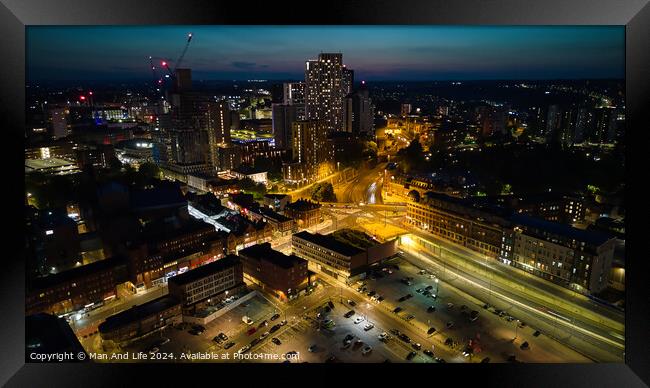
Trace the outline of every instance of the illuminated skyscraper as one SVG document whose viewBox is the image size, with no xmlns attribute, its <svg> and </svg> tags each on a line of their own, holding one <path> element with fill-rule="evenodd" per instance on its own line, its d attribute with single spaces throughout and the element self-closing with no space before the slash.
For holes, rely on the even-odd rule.
<svg viewBox="0 0 650 388">
<path fill-rule="evenodd" d="M 345 125 L 343 104 L 346 94 L 343 79 L 343 73 L 342 54 L 338 53 L 320 53 L 318 59 L 306 61 L 305 76 L 306 91 L 305 95 L 306 111 L 306 120 L 324 120 L 327 132 L 339 131 L 343 131 Z M 345 77 L 351 77 L 348 72 Z"/>
</svg>

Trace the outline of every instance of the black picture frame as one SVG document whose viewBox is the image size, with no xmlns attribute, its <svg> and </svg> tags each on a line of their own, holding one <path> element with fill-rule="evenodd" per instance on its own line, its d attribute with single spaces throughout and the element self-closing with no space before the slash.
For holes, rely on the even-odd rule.
<svg viewBox="0 0 650 388">
<path fill-rule="evenodd" d="M 473 0 L 433 1 L 419 0 L 318 2 L 318 8 L 309 2 L 233 1 L 192 1 L 149 0 L 136 2 L 124 0 L 101 1 L 81 0 L 0 0 L 0 35 L 2 64 L 0 72 L 0 116 L 4 122 L 3 155 L 6 159 L 4 176 L 6 217 L 4 236 L 6 240 L 1 281 L 0 325 L 3 334 L 0 338 L 0 382 L 9 386 L 37 386 L 134 385 L 135 377 L 151 385 L 158 383 L 171 384 L 172 378 L 179 376 L 187 382 L 189 378 L 204 377 L 211 383 L 241 384 L 240 379 L 251 386 L 256 382 L 267 385 L 284 384 L 311 384 L 315 379 L 334 385 L 346 383 L 364 384 L 373 379 L 380 381 L 387 375 L 398 375 L 438 384 L 444 374 L 457 382 L 508 386 L 635 387 L 650 384 L 650 363 L 647 322 L 650 292 L 644 277 L 647 273 L 647 260 L 636 246 L 645 230 L 633 226 L 632 222 L 648 214 L 643 207 L 628 200 L 626 226 L 628 237 L 626 253 L 628 257 L 626 285 L 626 345 L 625 364 L 501 364 L 479 365 L 452 364 L 440 365 L 339 365 L 334 372 L 331 365 L 205 365 L 178 365 L 171 368 L 165 365 L 25 364 L 24 349 L 24 298 L 25 292 L 23 246 L 17 242 L 24 238 L 18 225 L 22 224 L 21 206 L 14 206 L 24 201 L 22 168 L 25 101 L 25 26 L 34 25 L 237 24 L 389 24 L 516 25 L 626 25 L 626 105 L 627 134 L 625 138 L 627 154 L 626 176 L 630 175 L 630 155 L 638 142 L 630 140 L 642 131 L 650 93 L 650 43 L 650 6 L 646 0 L 613 1 L 591 0 L 501 0 Z M 406 370 L 404 375 L 392 368 Z M 631 179 L 627 179 L 629 194 Z"/>
</svg>

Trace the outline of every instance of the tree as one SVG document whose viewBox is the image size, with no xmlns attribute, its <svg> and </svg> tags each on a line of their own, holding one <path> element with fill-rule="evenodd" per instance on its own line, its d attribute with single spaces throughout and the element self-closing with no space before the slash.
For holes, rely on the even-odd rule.
<svg viewBox="0 0 650 388">
<path fill-rule="evenodd" d="M 328 182 L 323 183 L 319 183 L 315 184 L 312 188 L 311 194 L 311 198 L 316 201 L 336 202 L 336 196 L 332 184 Z"/>
<path fill-rule="evenodd" d="M 377 154 L 378 148 L 376 143 L 372 141 L 366 141 L 368 142 L 364 142 L 364 148 L 362 152 L 362 156 L 367 159 L 376 158 Z"/>
<path fill-rule="evenodd" d="M 409 170 L 417 169 L 421 167 L 424 161 L 424 157 L 423 148 L 418 139 L 412 140 L 409 145 L 405 148 L 399 151 L 399 154 L 404 157 L 403 162 L 401 165 L 405 173 L 411 171 Z"/>
<path fill-rule="evenodd" d="M 253 194 L 255 198 L 261 198 L 266 192 L 266 186 L 263 184 L 255 182 L 249 178 L 245 178 L 240 180 L 238 184 L 239 188 L 246 193 Z"/>
</svg>

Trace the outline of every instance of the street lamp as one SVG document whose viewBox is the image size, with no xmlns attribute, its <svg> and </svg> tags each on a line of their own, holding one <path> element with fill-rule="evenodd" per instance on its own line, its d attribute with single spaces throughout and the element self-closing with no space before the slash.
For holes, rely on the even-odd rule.
<svg viewBox="0 0 650 388">
<path fill-rule="evenodd" d="M 434 280 L 436 284 L 436 297 L 439 297 L 439 286 L 438 288 L 439 279 L 437 278 Z"/>
</svg>

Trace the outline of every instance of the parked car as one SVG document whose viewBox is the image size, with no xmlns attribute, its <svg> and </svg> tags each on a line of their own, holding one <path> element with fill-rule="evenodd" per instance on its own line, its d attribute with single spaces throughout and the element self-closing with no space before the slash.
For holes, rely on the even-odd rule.
<svg viewBox="0 0 650 388">
<path fill-rule="evenodd" d="M 218 336 L 222 341 L 226 341 L 228 340 L 228 336 L 224 333 L 222 332 L 218 334 Z"/>
<path fill-rule="evenodd" d="M 412 314 L 407 315 L 405 318 L 408 322 L 409 321 L 415 318 Z"/>
<path fill-rule="evenodd" d="M 281 345 L 282 342 L 276 337 L 273 337 L 271 340 L 274 344 L 279 345 Z"/>
<path fill-rule="evenodd" d="M 358 318 L 357 316 L 354 320 L 354 324 L 357 324 L 363 321 L 365 319 L 363 318 L 359 316 Z"/>
<path fill-rule="evenodd" d="M 312 344 L 308 349 L 309 352 L 314 352 L 317 348 L 318 347 L 314 344 Z"/>
<path fill-rule="evenodd" d="M 255 333 L 258 330 L 254 327 L 250 328 L 247 332 L 247 336 L 248 334 L 249 336 Z"/>
<path fill-rule="evenodd" d="M 406 360 L 411 360 L 415 357 L 417 353 L 415 351 L 411 351 L 406 357 Z"/>
<path fill-rule="evenodd" d="M 430 306 L 427 308 L 427 312 L 432 313 L 430 312 L 434 312 L 436 311 L 436 307 L 434 306 Z"/>
<path fill-rule="evenodd" d="M 349 305 L 354 307 L 355 305 L 356 307 L 356 302 L 352 300 L 348 299 L 348 301 L 347 301 Z"/>
<path fill-rule="evenodd" d="M 413 348 L 417 350 L 421 350 L 421 344 L 417 343 L 413 343 L 411 344 Z"/>
<path fill-rule="evenodd" d="M 280 324 L 275 324 L 277 325 L 272 326 L 270 330 L 268 330 L 272 333 L 273 333 L 278 330 L 281 326 Z"/>
<path fill-rule="evenodd" d="M 524 350 L 528 350 L 530 347 L 528 342 L 526 341 L 521 344 L 520 349 Z"/>
<path fill-rule="evenodd" d="M 450 321 L 446 323 L 446 326 L 448 329 L 453 327 L 454 325 L 453 321 Z"/>
<path fill-rule="evenodd" d="M 228 343 L 224 345 L 224 349 L 228 349 L 235 345 L 235 343 L 233 342 L 228 342 Z"/>
<path fill-rule="evenodd" d="M 431 335 L 432 334 L 436 332 L 436 329 L 434 327 L 430 327 L 427 332 L 427 334 Z"/>
<path fill-rule="evenodd" d="M 368 331 L 372 329 L 373 327 L 374 329 L 374 325 L 372 323 L 368 323 L 368 324 L 364 326 L 364 331 Z"/>
<path fill-rule="evenodd" d="M 284 320 L 280 322 L 280 325 L 283 326 L 287 324 L 287 322 L 288 321 Z"/>
<path fill-rule="evenodd" d="M 402 311 L 403 310 L 402 308 L 398 306 L 399 307 L 396 307 L 393 311 L 393 313 L 398 313 Z"/>
<path fill-rule="evenodd" d="M 323 321 L 323 327 L 326 328 L 330 328 L 334 326 L 335 326 L 335 322 L 331 319 L 325 319 L 327 320 Z"/>
<path fill-rule="evenodd" d="M 278 313 L 274 314 L 270 319 L 272 321 L 274 321 L 280 317 L 280 314 L 276 314 Z"/>
<path fill-rule="evenodd" d="M 538 330 L 534 332 L 533 335 L 533 336 L 537 337 L 542 333 Z"/>
<path fill-rule="evenodd" d="M 486 357 L 482 359 L 481 362 L 482 363 L 488 363 L 490 362 L 490 358 L 488 357 Z"/>
<path fill-rule="evenodd" d="M 434 354 L 431 350 L 427 349 L 426 349 L 422 352 L 426 355 L 432 358 L 434 357 Z"/>
<path fill-rule="evenodd" d="M 399 338 L 403 341 L 407 343 L 410 343 L 411 341 L 410 337 L 403 333 L 402 332 L 399 336 Z"/>
<path fill-rule="evenodd" d="M 366 355 L 370 353 L 372 351 L 372 347 L 368 345 L 369 346 L 364 347 L 362 351 L 362 355 Z"/>
<path fill-rule="evenodd" d="M 260 339 L 263 339 L 270 335 L 270 332 L 268 331 L 264 333 L 260 336 Z"/>
<path fill-rule="evenodd" d="M 382 341 L 386 341 L 390 338 L 389 337 L 388 333 L 384 332 L 382 332 L 382 333 L 378 335 L 378 339 Z"/>
<path fill-rule="evenodd" d="M 353 310 L 351 310 L 344 314 L 345 319 L 346 318 L 349 318 L 355 314 L 355 311 Z"/>
</svg>

